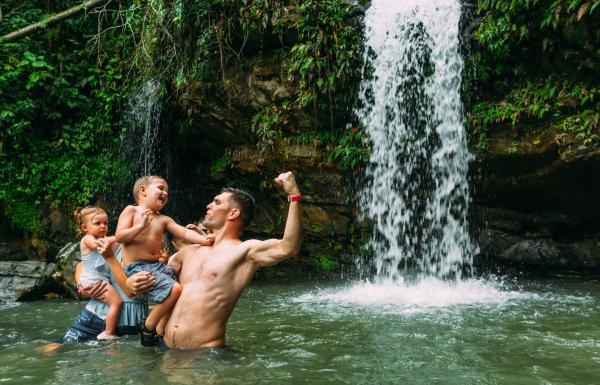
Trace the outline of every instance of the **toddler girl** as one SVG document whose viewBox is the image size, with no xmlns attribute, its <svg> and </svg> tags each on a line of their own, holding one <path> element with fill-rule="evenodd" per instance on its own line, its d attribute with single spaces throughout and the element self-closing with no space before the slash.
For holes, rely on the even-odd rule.
<svg viewBox="0 0 600 385">
<path fill-rule="evenodd" d="M 103 238 L 114 244 L 116 237 L 106 237 L 108 230 L 108 220 L 106 212 L 101 208 L 93 206 L 89 206 L 75 211 L 75 220 L 79 231 L 84 234 L 80 242 L 80 248 L 83 265 L 83 271 L 80 278 L 80 284 L 83 286 L 96 283 L 99 281 L 109 282 L 109 269 L 102 255 L 96 250 L 98 246 L 98 239 Z M 109 309 L 106 316 L 106 330 L 96 337 L 99 340 L 112 340 L 117 339 L 116 330 L 119 318 L 122 302 L 121 298 L 112 286 L 108 283 L 106 293 L 102 301 L 109 305 Z"/>
</svg>

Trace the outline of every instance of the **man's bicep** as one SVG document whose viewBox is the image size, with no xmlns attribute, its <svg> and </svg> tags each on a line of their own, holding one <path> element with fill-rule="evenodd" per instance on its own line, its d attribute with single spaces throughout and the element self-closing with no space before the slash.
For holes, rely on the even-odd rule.
<svg viewBox="0 0 600 385">
<path fill-rule="evenodd" d="M 278 239 L 270 239 L 263 241 L 254 241 L 248 252 L 248 258 L 256 263 L 261 267 L 273 265 L 284 259 L 285 256 L 282 250 L 281 243 L 282 241 Z"/>
</svg>

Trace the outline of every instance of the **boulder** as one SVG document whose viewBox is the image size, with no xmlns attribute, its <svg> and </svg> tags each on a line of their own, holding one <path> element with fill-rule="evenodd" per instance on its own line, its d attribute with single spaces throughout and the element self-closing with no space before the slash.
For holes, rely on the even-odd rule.
<svg viewBox="0 0 600 385">
<path fill-rule="evenodd" d="M 0 301 L 6 302 L 17 301 L 35 298 L 41 296 L 53 283 L 52 275 L 56 268 L 56 264 L 39 261 L 0 261 Z"/>
<path fill-rule="evenodd" d="M 75 267 L 81 260 L 80 248 L 78 242 L 70 242 L 61 248 L 56 257 L 59 269 L 53 274 L 53 278 L 57 284 L 73 297 L 77 296 L 77 284 L 75 280 Z"/>
<path fill-rule="evenodd" d="M 472 176 L 474 195 L 470 216 L 470 224 L 481 251 L 478 259 L 481 265 L 509 262 L 524 266 L 587 270 L 600 268 L 600 205 L 597 200 L 600 195 L 600 149 L 592 145 L 586 146 L 552 142 L 536 145 L 528 144 L 525 137 L 520 144 L 518 153 L 508 153 L 504 150 L 512 137 L 507 136 L 510 130 L 494 132 L 491 139 L 494 144 L 490 152 L 479 157 Z"/>
</svg>

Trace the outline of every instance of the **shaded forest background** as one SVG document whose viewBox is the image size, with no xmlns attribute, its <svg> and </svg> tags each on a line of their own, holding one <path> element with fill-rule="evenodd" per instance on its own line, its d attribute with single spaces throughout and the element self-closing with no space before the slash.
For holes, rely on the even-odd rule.
<svg viewBox="0 0 600 385">
<path fill-rule="evenodd" d="M 281 142 L 303 145 L 320 153 L 320 161 L 352 179 L 368 160 L 369 144 L 351 111 L 359 104 L 357 88 L 364 71 L 363 64 L 362 17 L 369 2 L 334 0 L 281 1 L 269 0 L 115 0 L 14 42 L 0 42 L 0 234 L 2 239 L 31 238 L 38 259 L 52 259 L 59 245 L 71 236 L 70 212 L 76 207 L 100 201 L 115 207 L 129 199 L 111 200 L 113 195 L 128 196 L 132 175 L 138 172 L 127 149 L 131 146 L 129 118 L 131 97 L 151 81 L 161 102 L 161 133 L 168 149 L 162 168 L 173 185 L 188 192 L 203 190 L 193 207 L 196 213 L 218 185 L 231 184 L 256 189 L 255 181 L 241 176 L 235 166 L 235 149 L 248 144 L 264 155 L 276 150 Z M 555 143 L 562 148 L 598 148 L 600 124 L 600 0 L 482 0 L 465 4 L 461 35 L 466 63 L 464 74 L 465 125 L 469 132 L 470 147 L 480 158 L 489 153 L 520 154 Z M 80 0 L 38 1 L 4 0 L 1 5 L 0 36 L 79 4 Z M 288 87 L 271 90 L 274 96 L 265 102 L 257 95 L 239 96 L 247 74 L 269 67 Z M 320 252 L 313 261 L 325 269 L 335 265 L 334 261 Z M 493 140 L 497 132 L 503 132 L 503 141 Z M 179 210 L 190 209 L 189 205 L 181 204 Z"/>
</svg>

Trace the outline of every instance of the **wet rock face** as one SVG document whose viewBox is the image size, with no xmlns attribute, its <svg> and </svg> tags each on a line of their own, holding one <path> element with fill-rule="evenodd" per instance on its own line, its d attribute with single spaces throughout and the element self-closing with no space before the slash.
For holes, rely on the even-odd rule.
<svg viewBox="0 0 600 385">
<path fill-rule="evenodd" d="M 52 275 L 56 268 L 56 264 L 37 261 L 0 261 L 0 300 L 5 302 L 38 298 L 45 290 L 51 286 L 53 282 Z"/>
<path fill-rule="evenodd" d="M 307 271 L 316 271 L 326 267 L 323 258 L 327 258 L 341 265 L 352 264 L 354 251 L 361 239 L 356 233 L 356 208 L 351 199 L 354 195 L 351 187 L 339 168 L 324 161 L 320 152 L 311 145 L 292 144 L 280 140 L 270 151 L 261 152 L 250 146 L 241 147 L 232 154 L 232 168 L 251 186 L 262 186 L 253 191 L 257 206 L 255 218 L 246 231 L 246 237 L 264 239 L 282 236 L 288 209 L 288 203 L 284 194 L 270 182 L 281 171 L 294 170 L 302 196 L 302 231 L 303 237 L 301 257 L 290 260 L 262 274 L 278 277 L 287 275 L 292 277 Z"/>
<path fill-rule="evenodd" d="M 480 159 L 479 175 L 474 180 L 473 187 L 475 195 L 471 218 L 471 224 L 481 249 L 480 259 L 486 262 L 498 262 L 507 261 L 524 265 L 574 269 L 600 269 L 600 168 L 600 149 L 584 147 L 563 147 L 556 145 L 550 145 L 534 151 L 510 155 L 505 153 L 490 154 Z"/>
</svg>

